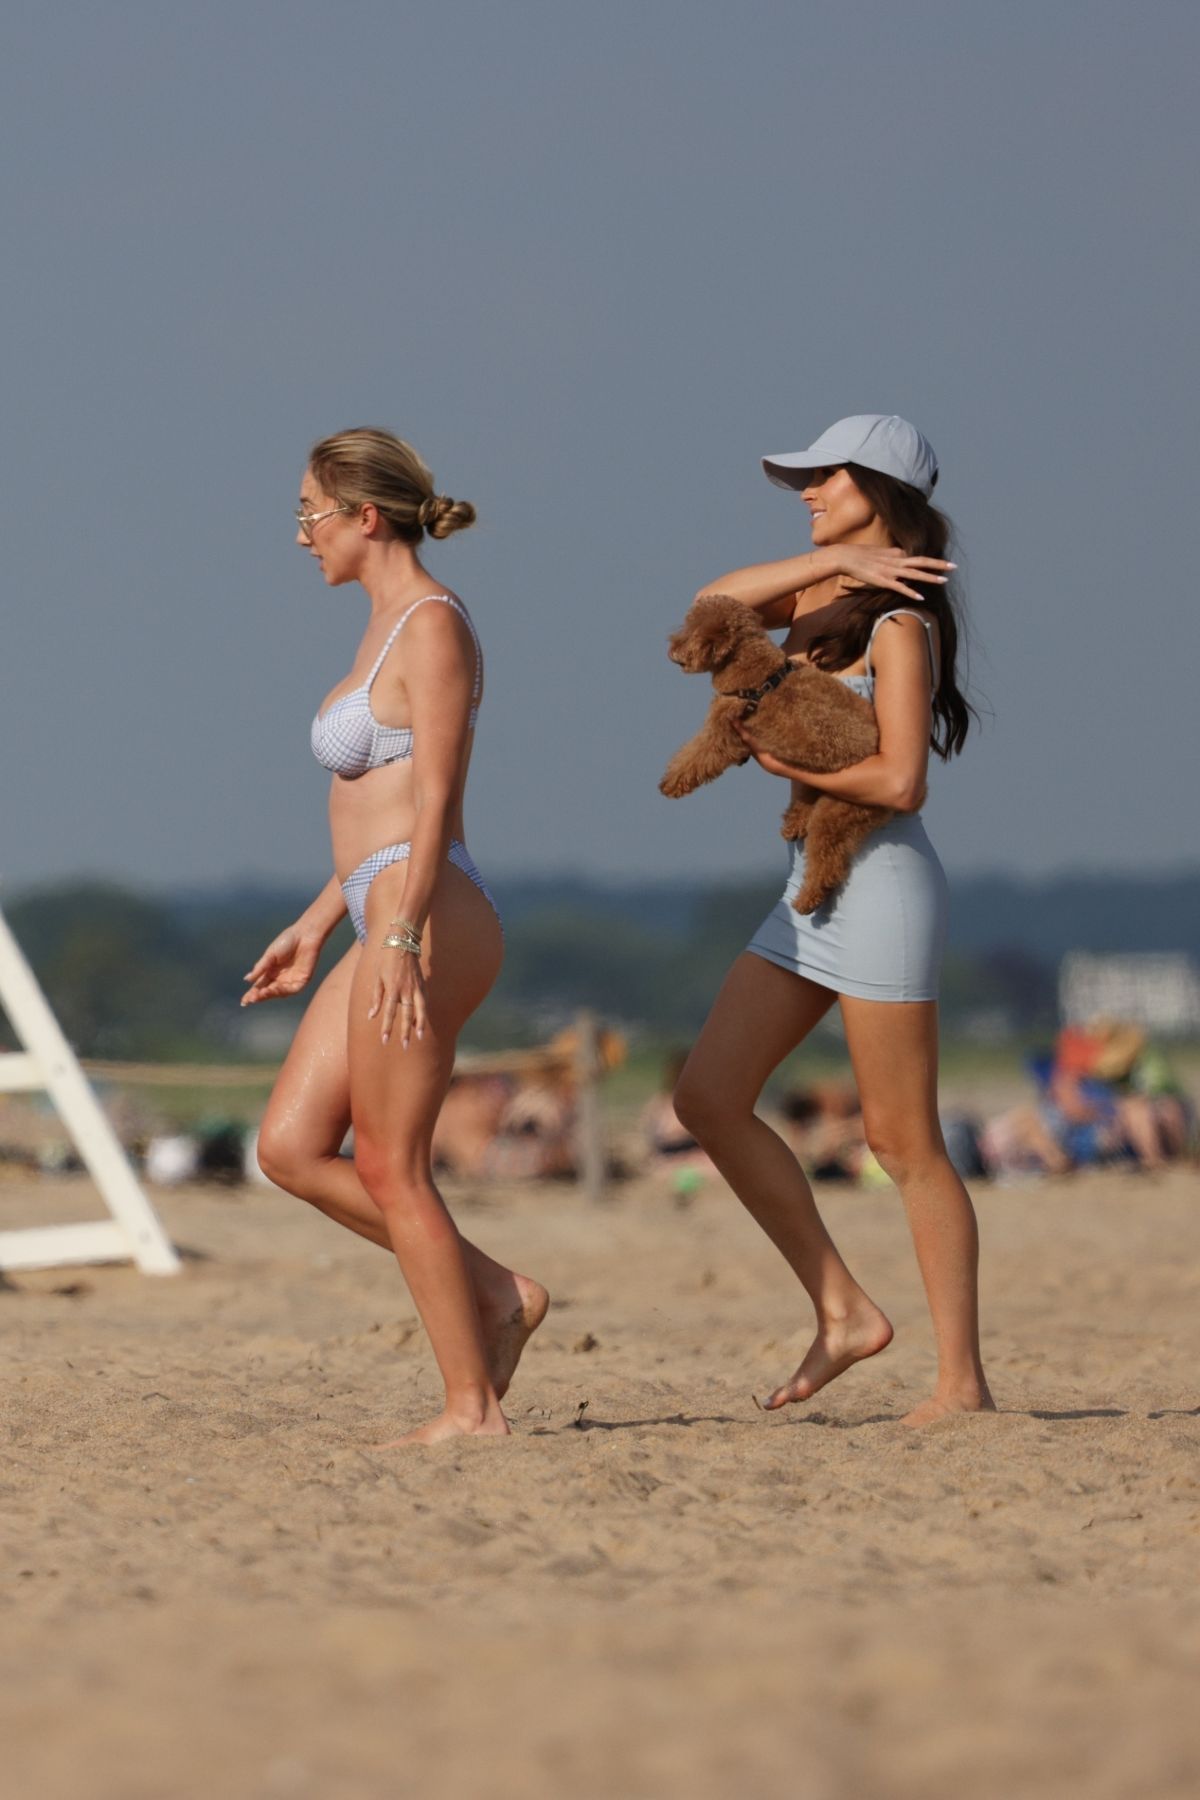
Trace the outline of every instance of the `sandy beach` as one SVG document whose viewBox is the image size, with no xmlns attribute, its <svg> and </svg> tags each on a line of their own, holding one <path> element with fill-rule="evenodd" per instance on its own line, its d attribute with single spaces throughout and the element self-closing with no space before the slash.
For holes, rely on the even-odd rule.
<svg viewBox="0 0 1200 1800">
<path fill-rule="evenodd" d="M 648 1177 L 589 1208 L 569 1186 L 449 1191 L 467 1234 L 548 1282 L 555 1302 L 509 1396 L 514 1439 L 380 1455 L 370 1445 L 433 1411 L 440 1393 L 428 1350 L 391 1260 L 272 1190 L 189 1188 L 155 1197 L 187 1264 L 181 1278 L 153 1281 L 122 1267 L 14 1275 L 0 1292 L 6 1347 L 0 1709 L 7 1792 L 50 1800 L 381 1800 L 393 1796 L 606 1800 L 1013 1796 L 1185 1796 L 1200 1784 L 1194 1671 L 1200 1646 L 1200 1180 L 1184 1169 L 1158 1180 L 1113 1175 L 977 1192 L 984 1243 L 985 1352 L 1001 1413 L 910 1432 L 896 1420 L 932 1383 L 931 1336 L 900 1206 L 892 1194 L 825 1193 L 822 1204 L 852 1264 L 898 1327 L 894 1346 L 803 1407 L 767 1418 L 751 1402 L 793 1369 L 806 1343 L 807 1305 L 767 1243 L 716 1182 L 685 1207 Z M 0 1227 L 94 1213 L 87 1182 L 17 1180 L 0 1187 Z"/>
</svg>

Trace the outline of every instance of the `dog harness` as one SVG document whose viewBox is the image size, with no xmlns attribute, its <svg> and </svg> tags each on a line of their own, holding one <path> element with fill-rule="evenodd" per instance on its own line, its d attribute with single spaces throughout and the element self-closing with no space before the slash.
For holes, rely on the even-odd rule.
<svg viewBox="0 0 1200 1800">
<path fill-rule="evenodd" d="M 787 660 L 763 683 L 759 687 L 732 691 L 735 696 L 748 702 L 742 718 L 748 718 L 754 714 L 763 698 L 777 687 L 791 674 L 795 672 L 797 665 Z"/>
<path fill-rule="evenodd" d="M 924 626 L 932 686 L 936 689 L 938 681 L 938 667 L 933 645 L 933 635 L 931 623 L 923 615 L 906 608 L 900 608 L 883 614 L 876 620 L 869 637 L 865 653 L 865 678 L 874 683 L 874 674 L 871 664 L 871 651 L 879 626 L 888 620 L 902 616 L 914 617 Z M 744 699 L 748 704 L 742 717 L 747 718 L 753 715 L 762 699 L 792 673 L 804 665 L 789 659 L 757 688 L 734 690 L 732 696 Z M 859 678 L 838 677 L 842 680 Z"/>
</svg>

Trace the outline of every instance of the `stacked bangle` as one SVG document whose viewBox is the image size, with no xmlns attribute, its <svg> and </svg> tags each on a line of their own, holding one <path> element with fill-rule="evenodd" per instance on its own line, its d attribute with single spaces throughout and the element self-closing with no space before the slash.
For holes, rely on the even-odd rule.
<svg viewBox="0 0 1200 1800">
<path fill-rule="evenodd" d="M 420 956 L 422 948 L 421 932 L 407 920 L 400 918 L 391 920 L 388 933 L 383 940 L 383 947 L 401 949 L 412 955 Z"/>
</svg>

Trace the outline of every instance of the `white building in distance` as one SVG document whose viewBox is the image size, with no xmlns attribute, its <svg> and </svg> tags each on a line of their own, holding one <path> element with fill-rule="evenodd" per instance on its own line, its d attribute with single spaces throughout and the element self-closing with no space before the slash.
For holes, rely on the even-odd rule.
<svg viewBox="0 0 1200 1800">
<path fill-rule="evenodd" d="M 1068 1023 L 1083 1023 L 1100 1015 L 1136 1024 L 1157 1035 L 1176 1037 L 1200 1035 L 1200 970 L 1187 953 L 1096 954 L 1077 950 L 1064 956 L 1059 969 L 1059 1002 L 1061 1017 Z"/>
</svg>

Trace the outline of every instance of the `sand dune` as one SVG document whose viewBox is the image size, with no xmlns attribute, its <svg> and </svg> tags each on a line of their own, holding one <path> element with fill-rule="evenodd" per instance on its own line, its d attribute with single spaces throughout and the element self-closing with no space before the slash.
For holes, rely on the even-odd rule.
<svg viewBox="0 0 1200 1800">
<path fill-rule="evenodd" d="M 381 1455 L 370 1444 L 432 1410 L 439 1396 L 429 1353 L 390 1260 L 277 1194 L 190 1189 L 160 1198 L 168 1226 L 189 1255 L 183 1278 L 155 1282 L 118 1268 L 16 1276 L 0 1297 L 7 1347 L 0 1712 L 11 1791 L 56 1800 L 224 1795 L 236 1800 L 383 1800 L 383 1796 L 814 1796 L 1185 1795 L 1200 1784 L 1200 1734 L 1193 1701 L 1200 1618 L 1195 1592 L 1200 1535 L 1200 1182 L 1184 1171 L 1157 1182 L 1117 1176 L 978 1194 L 985 1248 L 985 1345 L 1000 1416 L 952 1421 L 916 1436 L 895 1422 L 931 1383 L 931 1339 L 900 1208 L 892 1197 L 830 1194 L 826 1212 L 855 1269 L 898 1326 L 894 1347 L 802 1408 L 765 1418 L 750 1401 L 791 1370 L 806 1344 L 806 1306 L 781 1263 L 725 1192 L 712 1185 L 684 1210 L 650 1180 L 589 1209 L 567 1188 L 455 1194 L 463 1229 L 549 1283 L 556 1301 L 509 1397 L 514 1440 Z M 48 1183 L 0 1192 L 0 1225 L 81 1213 L 87 1187 Z"/>
</svg>

